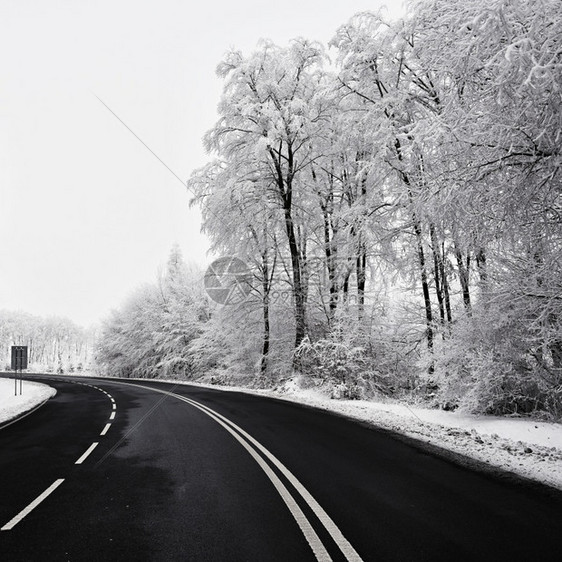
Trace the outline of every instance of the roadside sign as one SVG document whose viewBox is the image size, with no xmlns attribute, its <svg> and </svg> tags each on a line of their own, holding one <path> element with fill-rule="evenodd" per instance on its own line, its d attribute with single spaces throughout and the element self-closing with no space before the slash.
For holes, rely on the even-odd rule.
<svg viewBox="0 0 562 562">
<path fill-rule="evenodd" d="M 28 346 L 12 346 L 11 351 L 11 369 L 15 371 L 27 369 L 28 359 Z"/>
</svg>

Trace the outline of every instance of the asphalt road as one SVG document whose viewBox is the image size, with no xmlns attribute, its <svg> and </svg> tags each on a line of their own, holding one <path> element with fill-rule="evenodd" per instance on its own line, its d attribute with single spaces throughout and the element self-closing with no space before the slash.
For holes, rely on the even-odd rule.
<svg viewBox="0 0 562 562">
<path fill-rule="evenodd" d="M 474 560 L 545 561 L 562 559 L 562 494 L 513 478 L 469 469 L 454 459 L 444 457 L 415 442 L 327 413 L 281 401 L 246 394 L 144 381 L 135 385 L 108 380 L 35 377 L 57 388 L 57 396 L 28 417 L 0 430 L 0 561 L 237 561 L 392 560 L 433 561 Z"/>
</svg>

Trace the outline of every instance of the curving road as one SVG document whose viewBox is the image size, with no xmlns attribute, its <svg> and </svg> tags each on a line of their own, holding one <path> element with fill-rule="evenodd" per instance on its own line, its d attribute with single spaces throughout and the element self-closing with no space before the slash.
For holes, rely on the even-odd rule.
<svg viewBox="0 0 562 562">
<path fill-rule="evenodd" d="M 219 561 L 410 560 L 414 561 L 467 560 L 560 560 L 562 551 L 562 494 L 512 477 L 468 469 L 455 459 L 441 457 L 416 442 L 327 413 L 282 401 L 247 394 L 148 381 L 132 382 L 81 378 L 36 376 L 57 389 L 57 396 L 32 414 L 0 431 L 0 561 Z"/>
</svg>

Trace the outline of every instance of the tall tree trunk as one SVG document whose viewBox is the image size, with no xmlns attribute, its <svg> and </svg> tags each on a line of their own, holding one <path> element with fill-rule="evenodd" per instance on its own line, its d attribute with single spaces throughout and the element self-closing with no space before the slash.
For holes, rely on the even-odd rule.
<svg viewBox="0 0 562 562">
<path fill-rule="evenodd" d="M 452 317 L 450 299 L 450 294 L 448 276 L 447 271 L 445 267 L 445 248 L 444 243 L 442 243 L 441 250 L 441 275 L 445 306 L 447 316 L 447 320 L 449 327 L 452 322 Z"/>
<path fill-rule="evenodd" d="M 262 376 L 265 376 L 267 369 L 270 344 L 270 328 L 269 305 L 270 282 L 268 265 L 267 260 L 267 251 L 262 256 L 262 272 L 263 276 L 262 281 L 262 287 L 263 293 L 262 297 L 263 319 L 263 335 L 262 354 L 260 368 L 260 372 Z"/>
<path fill-rule="evenodd" d="M 292 218 L 290 212 L 286 211 L 285 216 L 285 221 L 291 257 L 292 272 L 293 280 L 293 294 L 295 309 L 295 340 L 294 347 L 297 348 L 305 337 L 306 330 L 305 321 L 305 294 L 302 279 L 301 262 L 295 235 Z"/>
<path fill-rule="evenodd" d="M 417 241 L 418 257 L 424 302 L 426 321 L 427 346 L 429 351 L 433 353 L 433 341 L 434 337 L 433 326 L 433 316 L 426 267 L 421 226 L 417 219 L 415 213 L 413 213 L 414 229 Z M 434 369 L 433 365 L 431 365 L 429 370 L 432 373 Z"/>
<path fill-rule="evenodd" d="M 358 300 L 357 304 L 358 306 L 358 320 L 360 324 L 363 319 L 364 315 L 365 291 L 366 281 L 366 246 L 363 241 L 360 232 L 359 236 L 358 249 L 358 254 L 356 260 L 357 293 Z"/>
<path fill-rule="evenodd" d="M 489 299 L 488 298 L 489 289 L 488 276 L 486 254 L 484 248 L 480 247 L 476 255 L 476 265 L 478 270 L 480 281 L 480 285 L 481 301 L 485 307 Z"/>
<path fill-rule="evenodd" d="M 360 328 L 362 328 L 361 324 L 364 316 L 365 293 L 366 279 L 366 267 L 367 259 L 366 255 L 367 251 L 363 231 L 365 224 L 365 214 L 367 191 L 366 175 L 362 173 L 361 181 L 360 200 L 363 207 L 363 211 L 357 231 L 357 236 L 358 240 L 357 247 L 356 273 L 357 279 L 358 311 L 358 319 Z"/>
<path fill-rule="evenodd" d="M 292 212 L 293 181 L 294 171 L 294 157 L 291 145 L 287 147 L 287 173 L 283 174 L 282 159 L 282 148 L 280 144 L 277 154 L 270 147 L 269 151 L 275 168 L 277 185 L 283 205 L 285 224 L 291 258 L 294 308 L 295 314 L 295 350 L 304 339 L 306 333 L 305 312 L 306 298 L 303 284 L 301 256 L 299 251 Z"/>
<path fill-rule="evenodd" d="M 441 275 L 444 269 L 442 265 L 443 260 L 440 251 L 440 247 L 438 243 L 434 225 L 431 222 L 429 226 L 433 258 L 433 266 L 435 285 L 435 289 L 438 302 L 442 333 L 442 338 L 445 339 L 446 335 L 445 326 L 446 328 L 444 297 L 444 280 Z"/>
<path fill-rule="evenodd" d="M 399 173 L 406 187 L 411 210 L 412 221 L 416 238 L 418 258 L 425 312 L 426 322 L 426 328 L 427 346 L 430 353 L 433 353 L 433 342 L 434 338 L 433 323 L 433 316 L 428 282 L 421 224 L 417 216 L 414 205 L 414 198 L 412 190 L 412 185 L 408 175 L 403 169 Z M 397 137 L 394 142 L 396 153 L 400 162 L 403 162 L 402 150 L 400 141 Z M 434 366 L 432 361 L 429 368 L 429 374 L 434 373 Z"/>
<path fill-rule="evenodd" d="M 471 305 L 469 281 L 470 263 L 470 253 L 467 251 L 466 264 L 465 264 L 463 256 L 457 244 L 455 242 L 455 253 L 459 274 L 459 279 L 461 286 L 464 306 L 468 314 L 471 315 Z"/>
<path fill-rule="evenodd" d="M 326 271 L 328 275 L 327 282 L 329 296 L 328 307 L 326 314 L 329 328 L 332 326 L 338 301 L 337 264 L 337 246 L 333 243 L 337 230 L 334 225 L 333 220 L 333 174 L 328 175 L 328 191 L 325 192 L 320 188 L 315 168 L 312 165 L 311 170 L 312 179 L 319 199 L 319 206 L 322 212 L 323 228 L 323 242 Z"/>
<path fill-rule="evenodd" d="M 306 330 L 306 312 L 309 294 L 309 278 L 310 274 L 307 250 L 307 243 L 308 241 L 306 232 L 304 232 L 299 228 L 297 231 L 297 241 L 302 241 L 298 248 L 298 254 L 300 258 L 301 276 L 301 284 L 303 295 L 303 306 L 305 314 L 305 332 Z"/>
<path fill-rule="evenodd" d="M 322 207 L 324 225 L 324 246 L 326 262 L 326 266 L 328 274 L 329 302 L 328 322 L 331 326 L 336 311 L 338 299 L 338 293 L 337 274 L 336 270 L 337 264 L 337 248 L 333 247 L 331 235 L 332 231 L 330 216 L 326 206 Z"/>
<path fill-rule="evenodd" d="M 476 255 L 476 262 L 479 273 L 481 284 L 486 285 L 488 280 L 487 265 L 486 254 L 484 248 L 480 248 Z"/>
<path fill-rule="evenodd" d="M 345 275 L 344 280 L 342 286 L 342 298 L 344 303 L 348 303 L 349 293 L 349 280 L 351 275 L 352 269 L 348 269 Z"/>
</svg>

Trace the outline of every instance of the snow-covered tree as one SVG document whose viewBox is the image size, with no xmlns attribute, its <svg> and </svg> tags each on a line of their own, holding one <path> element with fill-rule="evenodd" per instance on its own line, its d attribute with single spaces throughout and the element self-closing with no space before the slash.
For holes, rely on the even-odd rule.
<svg viewBox="0 0 562 562">
<path fill-rule="evenodd" d="M 286 49 L 265 41 L 256 52 L 246 58 L 239 52 L 230 52 L 218 67 L 218 73 L 225 81 L 223 97 L 219 107 L 219 120 L 206 136 L 206 146 L 220 157 L 234 188 L 236 183 L 256 182 L 262 190 L 261 198 L 265 208 L 278 210 L 282 217 L 290 260 L 295 324 L 295 346 L 299 345 L 306 333 L 306 219 L 301 215 L 307 196 L 304 192 L 303 176 L 310 170 L 315 158 L 314 139 L 322 134 L 322 124 L 328 110 L 322 96 L 324 74 L 321 66 L 325 57 L 321 46 L 305 40 L 296 40 Z"/>
<path fill-rule="evenodd" d="M 101 349 L 123 373 L 144 372 L 154 376 L 166 371 L 218 375 L 226 380 L 236 372 L 264 384 L 291 367 L 313 377 L 347 385 L 342 395 L 430 388 L 439 402 L 493 412 L 543 410 L 560 413 L 562 376 L 562 224 L 560 132 L 562 128 L 562 13 L 559 0 L 528 2 L 521 0 L 414 0 L 406 17 L 392 23 L 371 12 L 358 14 L 338 30 L 331 44 L 336 55 L 329 65 L 323 46 L 299 38 L 283 48 L 266 41 L 247 57 L 234 50 L 217 67 L 224 84 L 218 120 L 204 139 L 213 160 L 190 176 L 189 186 L 203 214 L 203 226 L 217 254 L 237 257 L 248 265 L 247 295 L 236 304 L 208 309 L 195 306 L 181 261 L 174 254 L 160 282 L 133 298 L 107 325 Z"/>
<path fill-rule="evenodd" d="M 28 360 L 29 368 L 36 371 L 67 373 L 81 370 L 89 365 L 93 349 L 93 332 L 78 326 L 68 319 L 57 317 L 42 318 L 28 313 L 3 310 L 0 313 L 0 359 L 4 368 L 9 369 L 11 361 L 11 345 L 28 345 Z"/>
<path fill-rule="evenodd" d="M 97 362 L 109 375 L 154 378 L 167 376 L 188 378 L 193 376 L 193 359 L 188 347 L 199 334 L 204 324 L 209 319 L 209 308 L 207 298 L 203 291 L 200 272 L 186 267 L 178 247 L 173 248 L 165 270 L 156 283 L 140 287 L 120 309 L 113 311 L 103 324 L 97 344 Z"/>
</svg>

